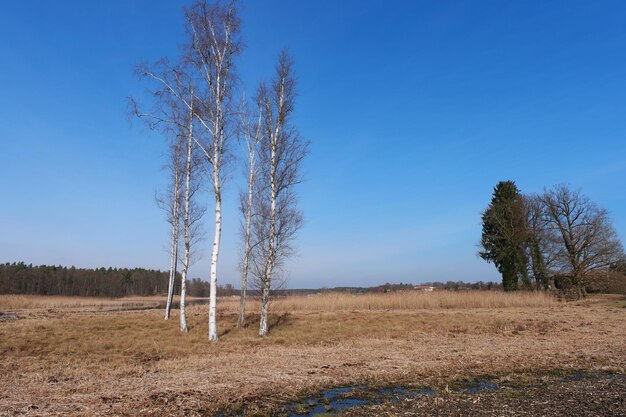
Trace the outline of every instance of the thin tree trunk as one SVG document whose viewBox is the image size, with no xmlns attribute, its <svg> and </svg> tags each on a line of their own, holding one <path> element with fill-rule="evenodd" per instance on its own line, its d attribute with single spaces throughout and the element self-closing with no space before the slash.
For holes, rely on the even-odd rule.
<svg viewBox="0 0 626 417">
<path fill-rule="evenodd" d="M 191 179 L 191 172 L 193 137 L 193 107 L 190 111 L 189 131 L 188 134 L 185 173 L 185 189 L 184 212 L 183 224 L 184 242 L 184 254 L 180 300 L 180 330 L 184 332 L 188 331 L 186 319 L 186 281 L 191 257 L 190 250 L 191 243 L 190 238 L 189 221 L 190 201 L 191 195 L 190 191 Z M 193 89 L 192 92 L 192 100 L 189 101 L 193 104 Z"/>
<path fill-rule="evenodd" d="M 217 267 L 221 234 L 221 225 L 222 221 L 221 214 L 221 194 L 218 184 L 215 191 L 215 231 L 214 240 L 211 258 L 210 279 L 210 296 L 209 300 L 208 335 L 209 340 L 214 341 L 218 340 L 216 311 L 217 303 Z M 219 184 L 219 179 L 214 179 L 215 183 Z"/>
<path fill-rule="evenodd" d="M 184 267 L 182 273 L 181 291 L 180 298 L 180 307 L 179 324 L 181 332 L 188 332 L 188 328 L 186 318 L 186 289 L 187 271 L 188 267 Z"/>
<path fill-rule="evenodd" d="M 269 304 L 270 288 L 274 265 L 274 261 L 276 257 L 276 246 L 275 242 L 276 232 L 276 202 L 277 198 L 276 191 L 276 165 L 277 142 L 280 131 L 280 126 L 276 126 L 274 137 L 271 140 L 270 177 L 270 221 L 268 241 L 268 257 L 266 261 L 266 267 L 264 273 L 261 304 L 261 313 L 259 333 L 260 336 L 266 336 L 269 329 L 268 317 L 269 313 Z M 281 96 L 278 104 L 282 107 L 282 87 L 281 89 Z"/>
<path fill-rule="evenodd" d="M 261 297 L 261 312 L 260 321 L 259 336 L 266 336 L 268 332 L 269 328 L 269 321 L 268 323 L 269 315 L 269 301 L 270 283 L 265 280 L 264 279 Z"/>
<path fill-rule="evenodd" d="M 242 278 L 240 298 L 239 316 L 237 326 L 239 328 L 243 328 L 245 324 L 245 310 L 247 290 L 247 282 L 249 266 L 250 250 L 251 221 L 252 211 L 253 188 L 254 176 L 254 160 L 250 158 L 247 202 L 245 223 L 244 252 L 244 258 L 242 264 Z"/>
<path fill-rule="evenodd" d="M 170 252 L 171 256 L 170 263 L 170 273 L 168 287 L 168 292 L 165 315 L 165 320 L 169 320 L 171 312 L 173 298 L 175 278 L 177 273 L 178 257 L 178 243 L 179 235 L 178 212 L 178 203 L 179 185 L 178 174 L 179 176 L 178 166 L 176 166 L 174 179 L 175 183 L 174 188 L 173 216 L 172 221 L 172 234 Z M 174 163 L 177 164 L 176 160 Z"/>
</svg>

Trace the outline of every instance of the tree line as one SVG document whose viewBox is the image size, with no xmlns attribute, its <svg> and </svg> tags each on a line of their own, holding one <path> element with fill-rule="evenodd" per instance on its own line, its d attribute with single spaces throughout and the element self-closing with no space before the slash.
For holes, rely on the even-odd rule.
<svg viewBox="0 0 626 417">
<path fill-rule="evenodd" d="M 581 192 L 562 184 L 547 189 L 541 194 L 523 195 L 513 181 L 502 181 L 495 186 L 491 202 L 482 214 L 482 232 L 480 257 L 494 264 L 502 276 L 502 285 L 505 291 L 524 289 L 550 290 L 555 288 L 575 298 L 585 297 L 590 280 L 600 274 L 613 277 L 623 266 L 625 259 L 622 243 L 612 225 L 608 211 L 600 207 Z"/>
<path fill-rule="evenodd" d="M 0 264 L 0 294 L 54 295 L 63 296 L 107 297 L 149 296 L 162 295 L 167 294 L 169 279 L 169 272 L 142 268 L 81 268 L 52 265 L 40 265 L 36 266 L 22 262 Z M 187 294 L 192 297 L 209 297 L 210 289 L 209 283 L 197 277 L 186 281 Z M 217 285 L 217 296 L 237 296 L 241 293 L 231 284 Z M 182 275 L 178 274 L 175 279 L 180 280 Z"/>
<path fill-rule="evenodd" d="M 106 268 L 90 269 L 48 265 L 35 266 L 21 262 L 0 264 L 0 293 L 5 294 L 61 295 L 68 296 L 116 297 L 133 296 L 150 296 L 164 293 L 167 289 L 168 272 L 141 268 Z"/>
<path fill-rule="evenodd" d="M 176 282 L 180 282 L 180 303 L 179 326 L 182 332 L 187 332 L 185 305 L 189 267 L 198 260 L 198 249 L 204 237 L 202 220 L 208 206 L 203 203 L 205 194 L 210 194 L 213 217 L 213 236 L 210 243 L 208 338 L 213 341 L 218 339 L 217 316 L 218 269 L 223 215 L 222 194 L 234 161 L 244 161 L 246 187 L 241 193 L 239 212 L 241 220 L 241 297 L 238 327 L 246 326 L 246 290 L 250 286 L 259 292 L 261 301 L 259 335 L 264 336 L 268 333 L 270 297 L 279 280 L 285 259 L 293 253 L 293 240 L 304 219 L 298 207 L 295 187 L 301 180 L 301 164 L 307 152 L 308 142 L 302 138 L 292 119 L 297 94 L 293 60 L 285 50 L 279 53 L 273 76 L 268 80 L 259 82 L 254 94 L 247 99 L 237 74 L 237 67 L 243 48 L 241 36 L 241 20 L 236 0 L 218 1 L 197 0 L 184 10 L 185 41 L 176 60 L 162 59 L 153 64 L 140 64 L 135 73 L 149 84 L 149 98 L 145 104 L 130 98 L 131 113 L 146 123 L 149 128 L 159 130 L 169 143 L 169 187 L 158 200 L 170 225 L 170 268 L 165 319 L 169 319 Z"/>
</svg>

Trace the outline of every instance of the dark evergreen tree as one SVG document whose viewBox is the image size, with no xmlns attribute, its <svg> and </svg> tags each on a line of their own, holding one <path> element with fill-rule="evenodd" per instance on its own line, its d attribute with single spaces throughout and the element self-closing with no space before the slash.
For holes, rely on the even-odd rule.
<svg viewBox="0 0 626 417">
<path fill-rule="evenodd" d="M 481 245 L 483 250 L 479 252 L 481 258 L 493 263 L 502 275 L 502 284 L 505 291 L 517 290 L 520 281 L 525 288 L 530 288 L 530 279 L 528 273 L 528 259 L 525 249 L 527 245 L 527 225 L 522 196 L 513 181 L 503 181 L 496 184 L 491 202 L 482 215 L 482 232 Z"/>
</svg>

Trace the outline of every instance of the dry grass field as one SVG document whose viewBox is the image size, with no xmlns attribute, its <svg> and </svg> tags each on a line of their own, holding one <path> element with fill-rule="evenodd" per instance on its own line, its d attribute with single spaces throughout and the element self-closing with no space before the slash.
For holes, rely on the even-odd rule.
<svg viewBox="0 0 626 417">
<path fill-rule="evenodd" d="M 133 306 L 152 306 L 163 302 L 155 298 L 115 300 L 0 296 L 0 342 L 0 415 L 118 415 L 129 416 L 210 415 L 218 410 L 246 410 L 246 415 L 266 415 L 274 406 L 326 387 L 350 384 L 441 385 L 465 376 L 565 369 L 607 370 L 623 374 L 626 363 L 626 310 L 621 297 L 593 297 L 577 303 L 563 303 L 541 294 L 415 292 L 356 296 L 333 294 L 285 298 L 274 302 L 271 335 L 263 339 L 256 337 L 258 318 L 251 314 L 247 329 L 235 329 L 237 299 L 220 299 L 220 342 L 207 342 L 207 306 L 195 305 L 189 308 L 191 332 L 182 335 L 177 328 L 177 313 L 170 322 L 163 321 L 161 309 L 139 310 Z M 249 312 L 257 309 L 252 301 Z"/>
<path fill-rule="evenodd" d="M 28 295 L 0 295 L 0 312 L 27 311 L 37 311 L 43 309 L 53 309 L 57 308 L 70 309 L 82 309 L 87 311 L 112 309 L 123 310 L 158 307 L 165 304 L 165 297 L 135 297 L 113 298 L 91 297 L 46 296 Z M 200 298 L 188 297 L 191 302 L 204 299 Z M 178 298 L 176 295 L 173 302 L 178 303 Z"/>
</svg>

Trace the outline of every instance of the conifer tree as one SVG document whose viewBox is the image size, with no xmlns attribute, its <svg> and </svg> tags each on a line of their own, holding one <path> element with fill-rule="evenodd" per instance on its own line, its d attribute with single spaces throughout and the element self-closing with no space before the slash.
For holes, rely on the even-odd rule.
<svg viewBox="0 0 626 417">
<path fill-rule="evenodd" d="M 524 287 L 530 288 L 530 279 L 527 272 L 528 260 L 525 249 L 527 245 L 527 226 L 522 195 L 513 181 L 501 181 L 496 185 L 491 202 L 482 215 L 482 234 L 481 245 L 483 249 L 478 255 L 482 258 L 493 263 L 502 275 L 502 283 L 505 291 L 518 290 L 520 280 Z"/>
</svg>

